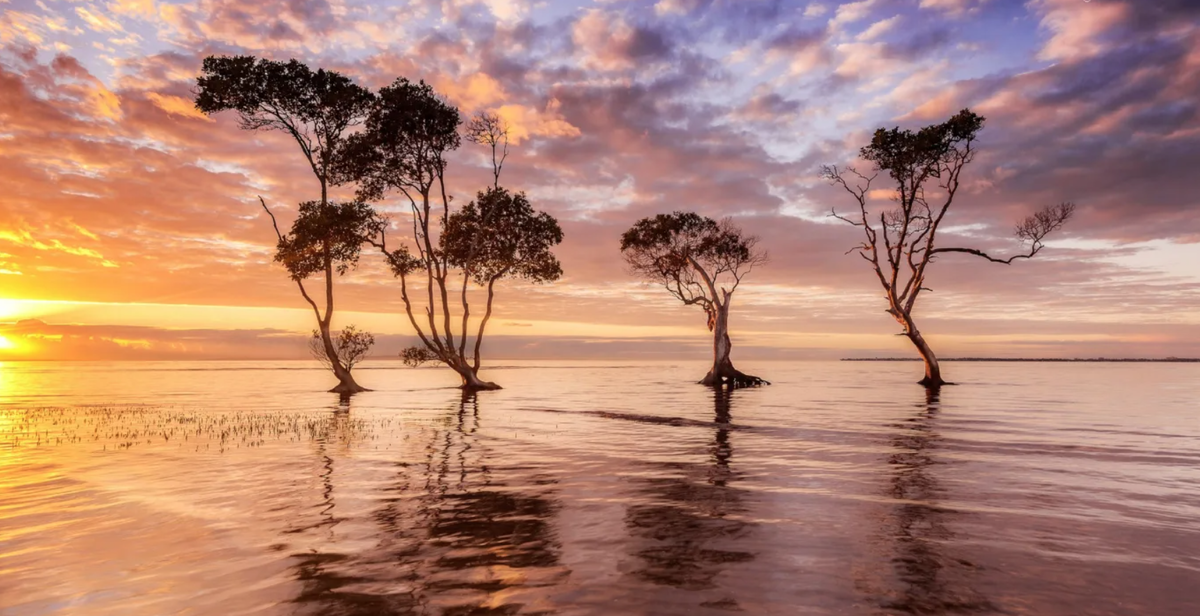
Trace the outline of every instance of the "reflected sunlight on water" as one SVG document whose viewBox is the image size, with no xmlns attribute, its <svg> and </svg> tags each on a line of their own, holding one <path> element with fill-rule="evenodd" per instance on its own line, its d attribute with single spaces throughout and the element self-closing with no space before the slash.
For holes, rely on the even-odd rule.
<svg viewBox="0 0 1200 616">
<path fill-rule="evenodd" d="M 512 362 L 486 375 L 507 388 L 464 399 L 448 372 L 368 364 L 359 381 L 375 390 L 344 401 L 323 391 L 330 379 L 306 363 L 9 363 L 0 366 L 0 614 L 722 614 L 1014 614 L 1067 615 L 1200 613 L 1200 366 L 1172 364 L 948 364 L 958 385 L 931 396 L 914 384 L 918 364 L 805 362 L 746 365 L 775 384 L 761 389 L 717 392 L 692 384 L 704 367 L 679 363 Z"/>
</svg>

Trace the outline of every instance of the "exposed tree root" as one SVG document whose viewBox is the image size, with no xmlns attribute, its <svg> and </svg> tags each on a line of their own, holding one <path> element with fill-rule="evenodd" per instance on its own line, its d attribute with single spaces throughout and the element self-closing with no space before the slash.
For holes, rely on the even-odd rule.
<svg viewBox="0 0 1200 616">
<path fill-rule="evenodd" d="M 490 391 L 504 389 L 500 386 L 493 382 L 478 381 L 474 383 L 465 383 L 459 387 L 465 392 Z"/>
<path fill-rule="evenodd" d="M 371 391 L 370 389 L 363 387 L 352 381 L 348 382 L 342 382 L 330 390 L 331 393 L 337 393 L 345 395 L 349 395 L 362 392 Z"/>
<path fill-rule="evenodd" d="M 711 370 L 699 383 L 706 386 L 715 387 L 728 387 L 732 388 L 753 387 L 771 384 L 770 382 L 756 376 L 748 375 L 730 367 L 715 373 Z"/>
<path fill-rule="evenodd" d="M 477 374 L 468 367 L 457 371 L 464 382 L 460 387 L 464 392 L 471 392 L 499 390 L 503 388 L 494 382 L 483 381 L 478 378 Z"/>
</svg>

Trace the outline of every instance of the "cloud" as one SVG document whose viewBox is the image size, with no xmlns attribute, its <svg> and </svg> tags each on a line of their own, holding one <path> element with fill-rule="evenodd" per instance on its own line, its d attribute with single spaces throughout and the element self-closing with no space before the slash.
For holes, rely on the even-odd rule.
<svg viewBox="0 0 1200 616">
<path fill-rule="evenodd" d="M 920 0 L 919 4 L 919 8 L 944 12 L 952 16 L 960 16 L 967 12 L 979 8 L 975 5 L 986 3 L 989 0 Z"/>
<path fill-rule="evenodd" d="M 695 9 L 700 2 L 693 0 L 659 0 L 654 6 L 655 13 L 660 16 L 671 15 L 684 15 Z"/>
<path fill-rule="evenodd" d="M 155 0 L 113 0 L 105 4 L 110 11 L 115 14 L 146 19 L 156 16 L 157 12 Z"/>
<path fill-rule="evenodd" d="M 829 33 L 823 29 L 804 29 L 792 26 L 767 39 L 764 44 L 768 61 L 775 62 L 783 61 L 787 63 L 789 73 L 793 75 L 804 75 L 814 72 L 830 63 L 831 55 L 827 43 Z"/>
<path fill-rule="evenodd" d="M 178 116 L 208 122 L 214 121 L 196 109 L 194 102 L 181 97 L 167 94 L 162 94 L 155 92 L 150 92 L 145 96 L 162 110 Z"/>
<path fill-rule="evenodd" d="M 438 81 L 439 91 L 467 113 L 493 105 L 507 98 L 502 85 L 495 78 L 483 73 L 476 73 L 463 78 L 452 79 L 448 77 L 443 78 Z"/>
<path fill-rule="evenodd" d="M 867 17 L 877 2 L 877 0 L 861 0 L 861 1 L 843 4 L 839 5 L 835 12 L 835 16 L 829 22 L 830 27 L 835 28 L 859 21 Z"/>
<path fill-rule="evenodd" d="M 14 10 L 7 10 L 0 14 L 0 43 L 7 44 L 22 43 L 34 45 L 41 45 L 51 36 L 71 33 L 71 29 L 67 26 L 64 18 L 60 16 L 46 15 L 40 15 Z"/>
<path fill-rule="evenodd" d="M 583 65 L 607 71 L 632 69 L 636 64 L 659 61 L 666 58 L 670 52 L 670 47 L 663 33 L 647 27 L 631 24 L 621 15 L 591 8 L 572 26 L 572 39 L 582 55 Z"/>
<path fill-rule="evenodd" d="M 785 98 L 776 92 L 771 91 L 767 88 L 761 88 L 740 108 L 735 111 L 735 117 L 749 121 L 774 123 L 787 118 L 794 118 L 803 108 L 803 103 L 798 100 Z"/>
<path fill-rule="evenodd" d="M 208 53 L 249 53 L 336 69 L 373 88 L 401 75 L 430 82 L 465 113 L 494 110 L 513 126 L 514 145 L 501 180 L 559 218 L 568 238 L 558 250 L 567 274 L 558 285 L 501 288 L 495 322 L 590 324 L 594 328 L 695 327 L 695 335 L 588 338 L 569 332 L 524 341 L 566 356 L 575 344 L 637 355 L 661 342 L 686 355 L 704 348 L 703 317 L 627 276 L 615 248 L 621 232 L 640 217 L 682 208 L 733 220 L 764 239 L 774 258 L 738 291 L 739 348 L 788 347 L 890 349 L 893 323 L 881 312 L 874 280 L 846 250 L 859 240 L 854 228 L 831 224 L 826 214 L 846 198 L 816 178 L 819 164 L 852 161 L 877 127 L 928 125 L 968 105 L 989 118 L 945 239 L 1007 252 L 1019 248 L 1009 236 L 1012 223 L 1039 206 L 1070 198 L 1080 204 L 1077 219 L 1035 262 L 986 270 L 968 259 L 940 259 L 924 315 L 951 349 L 1037 350 L 1070 349 L 1176 349 L 1195 344 L 1195 282 L 1159 261 L 1137 263 L 1137 256 L 1160 250 L 1185 263 L 1200 229 L 1192 170 L 1200 163 L 1200 51 L 1194 3 L 1076 2 L 1037 0 L 1021 7 L 966 2 L 802 4 L 766 1 L 665 0 L 655 3 L 605 3 L 576 11 L 527 3 L 421 2 L 401 5 L 317 0 L 270 5 L 242 0 L 200 0 L 189 4 L 126 2 L 76 4 L 99 22 L 101 15 L 130 32 L 69 26 L 61 16 L 25 9 L 0 15 L 0 195 L 0 263 L 8 296 L 114 302 L 305 307 L 272 256 L 275 237 L 255 197 L 261 193 L 285 224 L 318 187 L 286 134 L 242 132 L 232 114 L 199 115 L 190 104 L 201 59 Z M 147 356 L 146 340 L 157 353 L 254 354 L 257 347 L 282 351 L 291 334 L 244 331 L 235 339 L 193 330 L 203 345 L 154 331 L 73 331 L 99 338 L 93 356 Z M 401 314 L 395 281 L 370 253 L 356 271 L 338 280 L 339 309 Z M 492 181 L 484 153 L 466 144 L 451 157 L 449 187 L 457 202 Z M 1002 46 L 972 33 L 996 31 L 1015 35 Z M 70 46 L 78 56 L 46 54 L 53 45 Z M 85 26 L 78 11 L 64 17 Z"/>
<path fill-rule="evenodd" d="M 520 18 L 528 12 L 528 2 L 521 0 L 484 0 L 484 2 L 495 17 L 502 21 L 512 21 Z"/>
<path fill-rule="evenodd" d="M 114 33 L 122 32 L 123 28 L 119 23 L 107 16 L 97 8 L 93 7 L 76 7 L 75 12 L 92 30 L 97 32 Z"/>
<path fill-rule="evenodd" d="M 827 13 L 828 9 L 825 5 L 817 3 L 811 3 L 806 6 L 802 15 L 807 18 L 814 18 L 819 17 Z"/>
<path fill-rule="evenodd" d="M 104 267 L 117 267 L 117 264 L 105 259 L 102 254 L 92 249 L 87 248 L 70 246 L 57 239 L 51 239 L 47 242 L 36 239 L 28 229 L 23 229 L 15 231 L 0 231 L 0 241 L 31 248 L 40 251 L 57 251 L 72 255 L 86 257 L 96 260 Z"/>
<path fill-rule="evenodd" d="M 581 131 L 563 118 L 560 113 L 561 103 L 556 99 L 550 99 L 542 110 L 522 105 L 503 105 L 496 109 L 496 113 L 507 122 L 510 129 L 510 135 L 513 145 L 520 145 L 522 141 L 534 136 L 557 138 L 568 138 L 581 136 Z"/>
<path fill-rule="evenodd" d="M 1051 37 L 1040 50 L 1039 57 L 1045 60 L 1059 60 L 1076 59 L 1096 54 L 1105 47 L 1100 37 L 1115 26 L 1126 20 L 1128 12 L 1127 5 L 1121 2 L 1096 3 L 1094 7 L 1079 7 L 1077 3 L 1069 3 L 1062 0 L 1040 0 L 1035 4 L 1042 10 L 1041 27 L 1051 33 Z"/>
<path fill-rule="evenodd" d="M 855 38 L 860 41 L 871 41 L 881 37 L 895 28 L 901 20 L 901 16 L 897 15 L 878 21 L 874 23 Z"/>
</svg>

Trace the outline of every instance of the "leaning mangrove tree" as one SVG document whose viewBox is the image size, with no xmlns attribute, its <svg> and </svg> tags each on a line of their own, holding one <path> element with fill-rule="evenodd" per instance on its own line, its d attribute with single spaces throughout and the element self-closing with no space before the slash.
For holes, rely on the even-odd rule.
<svg viewBox="0 0 1200 616">
<path fill-rule="evenodd" d="M 875 165 L 871 175 L 861 173 L 853 167 L 823 166 L 823 176 L 850 193 L 858 209 L 848 216 L 832 212 L 834 217 L 862 229 L 865 241 L 854 249 L 871 267 L 884 291 L 888 305 L 887 312 L 902 326 L 902 334 L 911 341 L 924 361 L 926 374 L 920 383 L 933 389 L 945 384 L 936 355 L 918 329 L 913 317 L 918 298 L 926 288 L 929 268 L 938 254 L 959 253 L 973 255 L 994 263 L 1008 264 L 1035 256 L 1044 246 L 1046 236 L 1061 227 L 1074 213 L 1074 204 L 1062 203 L 1046 207 L 1029 216 L 1014 227 L 1015 236 L 1028 246 L 1025 252 L 1006 258 L 993 257 L 977 248 L 939 246 L 938 231 L 961 188 L 961 173 L 976 154 L 976 138 L 984 123 L 983 117 L 964 109 L 943 123 L 927 126 L 916 131 L 897 128 L 876 130 L 870 144 L 860 149 L 860 158 Z M 869 205 L 871 185 L 881 172 L 887 174 L 893 185 L 895 207 L 875 212 Z"/>
<path fill-rule="evenodd" d="M 246 56 L 210 56 L 204 59 L 195 97 L 196 109 L 210 115 L 229 110 L 237 112 L 241 129 L 256 131 L 281 131 L 295 140 L 320 187 L 320 199 L 303 202 L 288 234 L 282 233 L 271 211 L 260 198 L 263 207 L 271 217 L 278 241 L 275 260 L 283 264 L 315 314 L 318 325 L 316 333 L 327 364 L 339 381 L 333 392 L 352 393 L 365 390 L 351 377 L 352 362 L 345 361 L 346 352 L 341 347 L 342 334 L 335 339 L 331 326 L 334 310 L 334 277 L 356 266 L 363 243 L 381 227 L 372 208 L 359 201 L 331 202 L 329 192 L 348 131 L 363 121 L 373 106 L 374 95 L 341 74 L 321 69 L 315 71 L 297 60 L 282 62 Z M 308 292 L 303 283 L 314 276 L 322 276 L 324 285 L 324 311 Z"/>
</svg>

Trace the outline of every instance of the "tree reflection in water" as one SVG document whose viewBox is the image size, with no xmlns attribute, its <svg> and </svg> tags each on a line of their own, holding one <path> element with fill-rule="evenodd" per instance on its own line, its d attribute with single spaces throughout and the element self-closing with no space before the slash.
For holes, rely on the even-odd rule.
<svg viewBox="0 0 1200 616">
<path fill-rule="evenodd" d="M 734 487 L 740 475 L 731 467 L 733 449 L 729 435 L 734 428 L 731 421 L 732 388 L 714 388 L 714 436 L 708 447 L 708 460 L 703 463 L 652 463 L 651 477 L 637 478 L 637 504 L 628 507 L 625 523 L 632 540 L 633 554 L 639 562 L 630 574 L 644 581 L 688 591 L 705 591 L 700 606 L 739 610 L 737 600 L 718 585 L 715 579 L 730 564 L 750 561 L 755 557 L 753 553 L 737 549 L 739 541 L 750 532 L 752 524 L 737 518 L 747 510 L 744 490 Z"/>
<path fill-rule="evenodd" d="M 947 524 L 957 512 L 938 503 L 945 497 L 945 491 L 934 472 L 934 466 L 942 463 L 934 456 L 943 439 L 936 429 L 940 404 L 939 389 L 929 388 L 926 392 L 924 404 L 917 405 L 921 412 L 892 427 L 901 429 L 891 439 L 891 445 L 896 451 L 887 458 L 892 471 L 887 495 L 899 501 L 892 509 L 888 526 L 893 552 L 891 559 L 901 589 L 886 593 L 881 603 L 885 609 L 914 614 L 974 613 L 994 611 L 993 605 L 971 586 L 976 568 L 970 561 L 948 556 L 947 543 L 955 537 Z"/>
<path fill-rule="evenodd" d="M 541 587 L 555 585 L 567 573 L 559 563 L 559 548 L 553 523 L 558 511 L 554 479 L 538 467 L 510 465 L 491 460 L 489 448 L 476 436 L 480 425 L 479 399 L 468 393 L 426 433 L 420 461 L 396 461 L 396 473 L 376 500 L 383 505 L 369 516 L 373 524 L 367 536 L 351 537 L 353 545 L 369 545 L 367 549 L 351 554 L 320 552 L 297 554 L 296 569 L 303 588 L 295 601 L 316 614 L 360 615 L 415 614 L 467 615 L 547 613 L 537 598 Z"/>
</svg>

